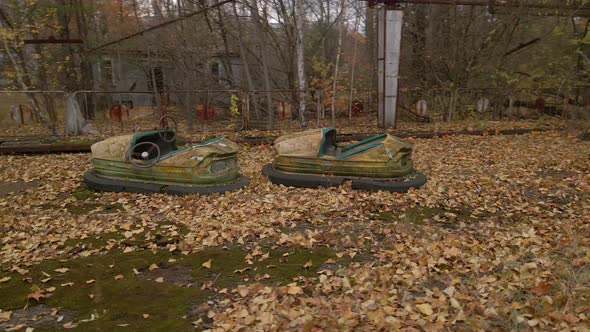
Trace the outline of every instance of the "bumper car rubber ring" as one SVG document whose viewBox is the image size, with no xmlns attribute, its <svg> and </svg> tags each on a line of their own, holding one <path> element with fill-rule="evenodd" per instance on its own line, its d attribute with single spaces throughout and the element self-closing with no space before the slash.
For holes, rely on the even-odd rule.
<svg viewBox="0 0 590 332">
<path fill-rule="evenodd" d="M 293 173 L 285 172 L 275 169 L 272 164 L 268 164 L 263 167 L 262 173 L 274 184 L 281 184 L 286 186 L 310 188 L 327 187 L 339 186 L 348 181 L 352 181 L 352 189 L 367 190 L 378 190 L 394 192 L 406 192 L 412 188 L 419 188 L 427 182 L 427 176 L 417 172 L 411 175 L 406 177 L 387 179 L 368 178 L 344 176 L 334 176 L 311 174 Z"/>
</svg>

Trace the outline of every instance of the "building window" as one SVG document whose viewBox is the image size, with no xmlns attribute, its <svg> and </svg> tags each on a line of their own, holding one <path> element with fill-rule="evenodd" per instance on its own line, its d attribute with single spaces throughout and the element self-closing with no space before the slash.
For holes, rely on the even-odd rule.
<svg viewBox="0 0 590 332">
<path fill-rule="evenodd" d="M 109 84 L 113 84 L 113 67 L 112 60 L 110 59 L 103 59 L 102 63 L 102 67 L 103 79 L 105 82 Z"/>
<path fill-rule="evenodd" d="M 219 63 L 217 62 L 213 62 L 211 65 L 211 75 L 216 78 L 219 78 L 220 71 L 219 67 Z"/>
</svg>

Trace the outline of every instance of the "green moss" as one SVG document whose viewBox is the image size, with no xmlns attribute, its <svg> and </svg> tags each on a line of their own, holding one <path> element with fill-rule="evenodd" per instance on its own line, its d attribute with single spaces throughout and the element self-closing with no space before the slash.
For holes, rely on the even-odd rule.
<svg viewBox="0 0 590 332">
<path fill-rule="evenodd" d="M 69 239 L 64 243 L 64 247 L 72 247 L 95 248 L 100 248 L 105 246 L 109 240 L 118 240 L 122 238 L 121 234 L 118 232 L 110 232 L 112 233 L 107 233 L 99 235 L 93 236 L 88 237 L 84 239 Z"/>
<path fill-rule="evenodd" d="M 98 210 L 104 213 L 112 213 L 119 212 L 125 210 L 121 204 L 113 204 L 107 205 L 96 203 L 78 203 L 76 204 L 67 204 L 66 207 L 67 211 L 75 215 L 82 215 L 90 213 L 91 211 Z"/>
<path fill-rule="evenodd" d="M 385 221 L 395 221 L 403 223 L 418 225 L 422 225 L 428 222 L 432 222 L 446 228 L 455 228 L 460 221 L 475 221 L 478 219 L 471 216 L 471 210 L 466 208 L 449 210 L 441 208 L 433 208 L 421 206 L 416 206 L 405 210 L 387 211 L 380 212 L 376 214 L 375 219 Z"/>
<path fill-rule="evenodd" d="M 30 268 L 30 272 L 24 276 L 13 273 L 4 274 L 11 276 L 11 280 L 0 285 L 0 309 L 13 310 L 37 304 L 35 300 L 26 300 L 27 296 L 35 286 L 44 289 L 55 287 L 51 295 L 41 301 L 51 307 L 59 307 L 73 314 L 76 321 L 90 318 L 94 313 L 96 320 L 80 324 L 84 330 L 94 331 L 117 330 L 120 324 L 131 324 L 127 328 L 133 330 L 168 331 L 192 330 L 191 322 L 197 318 L 190 313 L 192 308 L 217 296 L 219 290 L 257 281 L 276 284 L 290 283 L 299 276 L 315 276 L 322 263 L 329 259 L 336 259 L 335 253 L 329 248 L 304 249 L 283 247 L 275 249 L 262 250 L 264 254 L 268 253 L 268 259 L 257 256 L 250 259 L 252 265 L 247 262 L 247 252 L 238 247 L 226 248 L 209 248 L 187 256 L 176 255 L 167 251 L 140 250 L 125 254 L 118 250 L 105 254 L 70 260 L 48 260 Z M 151 273 L 147 268 L 152 264 L 158 264 L 162 268 L 155 271 L 161 273 L 173 264 L 179 264 L 192 270 L 192 287 L 177 285 L 171 282 L 174 276 L 166 276 L 164 282 L 158 283 L 144 276 Z M 100 245 L 100 241 L 111 238 L 114 234 L 85 239 L 83 245 Z M 54 271 L 65 266 L 69 269 L 65 274 Z M 211 268 L 206 268 L 201 265 L 211 259 Z M 123 275 L 123 279 L 115 280 L 116 275 Z M 148 320 L 144 318 L 143 314 L 149 314 Z M 82 245 L 78 241 L 70 245 Z M 312 266 L 304 267 L 310 261 Z"/>
<path fill-rule="evenodd" d="M 88 188 L 86 185 L 82 185 L 71 192 L 71 195 L 77 199 L 82 201 L 95 198 L 97 197 L 96 193 Z"/>
<path fill-rule="evenodd" d="M 181 147 L 186 145 L 190 143 L 190 140 L 188 138 L 180 136 L 179 135 L 176 139 L 176 143 L 177 147 Z"/>
<path fill-rule="evenodd" d="M 222 288 L 234 286 L 245 281 L 258 281 L 283 284 L 292 282 L 294 278 L 314 276 L 321 264 L 330 259 L 337 259 L 334 251 L 325 247 L 312 249 L 283 247 L 275 249 L 261 250 L 264 254 L 268 253 L 268 258 L 257 256 L 249 259 L 252 264 L 247 261 L 246 257 L 247 253 L 237 247 L 228 249 L 216 248 L 205 250 L 206 254 L 195 254 L 187 257 L 184 261 L 190 263 L 193 268 L 193 275 L 196 280 L 219 275 L 215 285 Z M 213 261 L 211 269 L 205 268 L 201 265 L 209 260 Z M 305 265 L 311 261 L 312 266 L 306 268 Z M 264 278 L 265 274 L 269 277 Z"/>
</svg>

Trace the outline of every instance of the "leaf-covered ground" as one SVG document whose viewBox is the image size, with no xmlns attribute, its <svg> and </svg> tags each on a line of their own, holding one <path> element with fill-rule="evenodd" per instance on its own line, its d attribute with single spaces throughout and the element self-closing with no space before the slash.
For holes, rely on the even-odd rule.
<svg viewBox="0 0 590 332">
<path fill-rule="evenodd" d="M 425 188 L 405 194 L 359 191 L 347 187 L 312 190 L 273 186 L 259 172 L 273 157 L 272 146 L 242 147 L 239 157 L 242 172 L 252 179 L 248 188 L 222 195 L 184 197 L 122 193 L 93 193 L 79 183 L 83 172 L 89 168 L 90 155 L 0 156 L 0 188 L 10 182 L 11 189 L 0 193 L 0 327 L 42 330 L 77 328 L 81 330 L 289 330 L 528 330 L 587 330 L 590 307 L 590 143 L 555 132 L 517 136 L 463 136 L 413 141 L 415 166 L 430 178 Z"/>
</svg>

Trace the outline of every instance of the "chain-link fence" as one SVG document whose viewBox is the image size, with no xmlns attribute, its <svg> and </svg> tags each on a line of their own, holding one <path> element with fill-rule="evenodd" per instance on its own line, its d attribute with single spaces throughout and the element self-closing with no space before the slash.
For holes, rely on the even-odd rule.
<svg viewBox="0 0 590 332">
<path fill-rule="evenodd" d="M 232 100 L 239 100 L 240 91 L 234 90 L 187 90 L 185 91 L 169 91 L 165 93 L 157 93 L 145 91 L 79 91 L 75 93 L 80 106 L 81 111 L 87 119 L 92 119 L 97 130 L 102 133 L 112 134 L 125 133 L 149 129 L 159 126 L 158 122 L 161 117 L 167 115 L 175 119 L 179 127 L 184 132 L 190 132 L 208 130 L 240 129 L 238 126 L 240 122 L 238 112 L 231 113 L 232 105 Z"/>
<path fill-rule="evenodd" d="M 299 90 L 250 91 L 228 90 L 185 90 L 160 93 L 149 91 L 78 91 L 68 95 L 75 97 L 84 118 L 102 135 L 114 135 L 155 128 L 161 116 L 168 115 L 176 119 L 179 129 L 185 133 L 232 131 L 251 129 L 294 129 L 302 127 L 302 120 L 307 127 L 377 125 L 377 95 L 375 91 L 359 90 L 339 90 L 334 94 L 328 90 L 305 90 L 305 112 L 300 115 Z M 563 88 L 501 89 L 497 88 L 477 89 L 400 89 L 398 96 L 398 128 L 403 129 L 408 122 L 427 122 L 436 123 L 471 119 L 494 120 L 509 120 L 537 118 L 543 116 L 561 116 L 571 119 L 590 120 L 590 100 L 587 87 Z M 47 135 L 64 133 L 67 94 L 61 91 L 0 91 L 0 124 L 1 136 Z"/>
<path fill-rule="evenodd" d="M 402 89 L 399 94 L 398 110 L 399 118 L 408 121 L 447 122 L 472 119 L 491 120 L 508 120 L 531 119 L 547 116 L 562 117 L 566 119 L 581 119 L 590 120 L 590 87 L 567 87 L 503 89 L 499 88 L 445 89 L 440 90 L 434 89 L 425 90 L 417 89 Z"/>
</svg>

